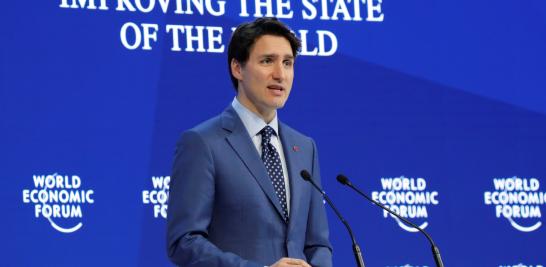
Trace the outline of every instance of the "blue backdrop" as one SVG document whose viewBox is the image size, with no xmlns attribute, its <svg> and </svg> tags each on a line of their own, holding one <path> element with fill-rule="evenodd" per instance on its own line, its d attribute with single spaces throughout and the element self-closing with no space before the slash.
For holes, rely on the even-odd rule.
<svg viewBox="0 0 546 267">
<path fill-rule="evenodd" d="M 350 222 L 362 248 L 367 266 L 434 266 L 428 243 L 420 234 L 411 231 L 335 181 L 336 174 L 343 173 L 366 192 L 399 211 L 429 231 L 440 248 L 446 266 L 546 266 L 546 228 L 542 214 L 546 211 L 546 4 L 542 1 L 379 1 L 228 1 L 178 1 L 182 6 L 178 13 L 175 1 L 104 0 L 10 1 L 2 4 L 0 95 L 1 235 L 2 266 L 171 266 L 166 256 L 164 210 L 174 146 L 181 132 L 222 111 L 235 96 L 227 70 L 226 53 L 215 53 L 213 48 L 226 48 L 232 27 L 254 18 L 256 2 L 290 4 L 279 12 L 272 4 L 273 15 L 292 13 L 292 18 L 281 19 L 299 34 L 306 33 L 307 51 L 332 52 L 330 56 L 306 55 L 297 58 L 294 89 L 286 107 L 279 112 L 280 119 L 315 139 L 319 149 L 324 188 Z M 335 266 L 354 266 L 350 240 L 344 228 L 328 207 Z M 205 52 L 188 51 L 187 34 L 198 34 L 198 26 L 205 26 L 202 39 Z M 173 51 L 173 32 L 166 32 L 167 25 L 192 25 L 179 34 L 180 51 Z M 200 41 L 192 41 L 193 48 L 197 51 Z M 315 9 L 315 18 L 304 18 Z M 245 17 L 242 4 L 246 5 L 249 16 Z"/>
</svg>

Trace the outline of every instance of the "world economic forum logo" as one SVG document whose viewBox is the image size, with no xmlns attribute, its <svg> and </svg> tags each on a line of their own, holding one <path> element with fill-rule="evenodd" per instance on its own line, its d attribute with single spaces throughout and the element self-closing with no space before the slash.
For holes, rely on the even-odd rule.
<svg viewBox="0 0 546 267">
<path fill-rule="evenodd" d="M 491 205 L 495 207 L 495 214 L 497 218 L 506 218 L 513 228 L 523 232 L 531 232 L 536 230 L 542 225 L 540 205 L 546 204 L 546 192 L 540 192 L 540 181 L 536 178 L 522 178 L 514 176 L 510 178 L 493 178 L 494 191 L 484 191 L 484 201 L 485 205 Z"/>
<path fill-rule="evenodd" d="M 403 176 L 391 178 L 381 178 L 382 191 L 372 191 L 372 198 L 386 206 L 403 217 L 411 219 L 419 219 L 424 221 L 419 226 L 424 230 L 428 225 L 427 219 L 429 215 L 427 207 L 439 204 L 437 191 L 431 191 L 427 190 L 427 181 L 423 178 L 410 178 Z M 411 232 L 418 232 L 412 227 L 407 225 L 397 218 L 391 215 L 387 211 L 383 211 L 383 215 L 386 219 L 389 216 L 393 218 L 402 229 Z"/>
<path fill-rule="evenodd" d="M 82 188 L 82 179 L 77 175 L 62 175 L 56 173 L 48 175 L 33 175 L 33 188 L 22 190 L 23 203 L 34 205 L 34 212 L 35 218 L 44 217 L 55 230 L 64 233 L 72 233 L 82 228 L 83 224 L 82 220 L 83 216 L 82 206 L 89 205 L 94 203 L 93 190 L 86 190 Z"/>
<path fill-rule="evenodd" d="M 153 189 L 151 190 L 142 190 L 142 198 L 143 204 L 148 204 L 153 206 L 153 214 L 155 219 L 161 217 L 165 219 L 167 218 L 167 212 L 169 192 L 170 176 L 154 176 L 151 178 L 151 182 Z"/>
</svg>

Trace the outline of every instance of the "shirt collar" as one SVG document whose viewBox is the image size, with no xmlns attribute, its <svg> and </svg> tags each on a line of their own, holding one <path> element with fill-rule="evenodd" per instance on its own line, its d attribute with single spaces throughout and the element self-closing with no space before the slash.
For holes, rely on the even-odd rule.
<svg viewBox="0 0 546 267">
<path fill-rule="evenodd" d="M 231 104 L 235 110 L 242 121 L 248 133 L 252 137 L 258 135 L 263 128 L 268 125 L 274 129 L 276 134 L 279 135 L 278 128 L 278 118 L 276 113 L 272 121 L 268 124 L 259 116 L 251 111 L 240 103 L 236 96 Z"/>
</svg>

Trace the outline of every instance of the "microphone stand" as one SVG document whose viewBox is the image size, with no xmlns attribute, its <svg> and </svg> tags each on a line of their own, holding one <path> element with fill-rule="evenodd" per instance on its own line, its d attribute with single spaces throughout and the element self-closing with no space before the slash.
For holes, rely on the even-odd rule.
<svg viewBox="0 0 546 267">
<path fill-rule="evenodd" d="M 362 255 L 360 247 L 357 243 L 352 231 L 349 225 L 334 205 L 330 199 L 322 189 L 312 180 L 311 176 L 308 171 L 302 170 L 300 174 L 303 179 L 311 183 L 315 189 L 316 189 L 321 193 L 323 197 L 347 229 L 351 238 L 354 256 L 358 267 L 365 267 L 364 261 Z"/>
<path fill-rule="evenodd" d="M 420 232 L 425 235 L 429 242 L 431 246 L 432 253 L 437 267 L 444 267 L 441 257 L 439 249 L 434 242 L 428 233 L 421 228 L 415 224 L 404 218 L 387 207 L 371 198 L 364 193 L 353 185 L 346 176 L 341 174 L 337 176 L 338 182 L 351 188 L 359 194 L 374 204 L 385 210 L 394 216 L 398 218 L 404 222 L 410 225 L 416 229 Z"/>
</svg>

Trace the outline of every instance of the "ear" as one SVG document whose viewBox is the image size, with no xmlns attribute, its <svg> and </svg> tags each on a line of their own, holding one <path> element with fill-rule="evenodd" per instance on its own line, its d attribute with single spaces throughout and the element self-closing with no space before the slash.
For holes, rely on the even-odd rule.
<svg viewBox="0 0 546 267">
<path fill-rule="evenodd" d="M 233 58 L 231 61 L 230 66 L 232 74 L 237 80 L 243 80 L 242 73 L 242 66 L 237 60 Z"/>
</svg>

